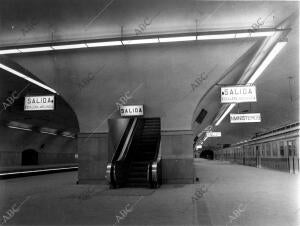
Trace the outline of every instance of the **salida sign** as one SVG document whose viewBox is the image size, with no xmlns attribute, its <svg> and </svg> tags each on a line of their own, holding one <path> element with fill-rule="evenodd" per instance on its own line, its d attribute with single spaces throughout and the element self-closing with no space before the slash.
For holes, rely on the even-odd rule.
<svg viewBox="0 0 300 226">
<path fill-rule="evenodd" d="M 216 132 L 208 131 L 210 132 L 206 132 L 206 136 L 209 137 L 221 137 L 221 132 Z"/>
<path fill-rule="evenodd" d="M 229 87 L 221 87 L 221 103 L 232 103 L 251 102 L 255 102 L 257 101 L 256 94 L 256 87 L 254 86 L 233 86 Z"/>
<path fill-rule="evenodd" d="M 26 111 L 30 111 L 49 110 L 54 110 L 54 95 L 49 95 L 47 96 L 27 96 L 25 97 L 24 110 Z"/>
<path fill-rule="evenodd" d="M 143 113 L 143 105 L 129 105 L 127 106 L 121 106 L 120 108 L 120 112 L 121 116 L 141 116 L 145 115 Z"/>
</svg>

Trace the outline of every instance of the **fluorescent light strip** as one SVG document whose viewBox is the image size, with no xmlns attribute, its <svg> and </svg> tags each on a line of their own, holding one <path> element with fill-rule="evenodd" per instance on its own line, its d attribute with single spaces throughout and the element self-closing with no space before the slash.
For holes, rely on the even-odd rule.
<svg viewBox="0 0 300 226">
<path fill-rule="evenodd" d="M 235 34 L 217 34 L 215 35 L 199 35 L 197 36 L 197 40 L 208 40 L 223 39 L 231 39 L 235 38 Z"/>
<path fill-rule="evenodd" d="M 122 41 L 124 45 L 128 45 L 141 44 L 156 43 L 160 42 L 159 41 L 158 38 L 155 38 L 151 39 L 146 39 L 130 40 L 126 40 Z"/>
<path fill-rule="evenodd" d="M 248 84 L 253 84 L 266 68 L 276 56 L 287 43 L 288 42 L 278 42 L 264 60 L 260 65 L 253 75 L 252 76 L 247 83 Z"/>
<path fill-rule="evenodd" d="M 271 36 L 276 32 L 272 31 L 268 31 L 270 32 L 245 32 L 237 33 L 225 34 L 207 35 L 199 35 L 197 36 L 197 40 L 207 40 L 224 39 L 229 39 L 242 38 L 259 37 Z"/>
<path fill-rule="evenodd" d="M 235 106 L 235 104 L 230 104 L 230 105 L 223 114 L 218 120 L 215 124 L 215 126 L 218 126 L 227 115 Z"/>
<path fill-rule="evenodd" d="M 86 48 L 87 48 L 87 45 L 85 44 L 72 44 L 68 45 L 62 45 L 52 46 L 53 49 L 58 50 L 71 49 Z"/>
<path fill-rule="evenodd" d="M 68 135 L 61 135 L 68 138 L 76 138 L 74 136 Z"/>
<path fill-rule="evenodd" d="M 31 130 L 33 129 L 20 127 L 12 126 L 9 125 L 8 127 L 14 129 L 22 130 L 29 131 L 33 131 Z"/>
<path fill-rule="evenodd" d="M 55 90 L 35 80 L 15 70 L 0 63 L 0 68 L 1 68 L 11 73 L 28 81 L 35 84 L 36 85 L 37 85 L 53 93 L 58 93 Z"/>
<path fill-rule="evenodd" d="M 12 49 L 0 50 L 0 54 L 9 54 L 20 53 L 33 52 L 48 51 L 55 50 L 74 49 L 92 47 L 118 46 L 122 45 L 122 41 L 124 45 L 139 44 L 156 43 L 163 42 L 161 43 L 168 42 L 193 41 L 198 40 L 205 40 L 226 39 L 243 38 L 271 36 L 271 35 L 275 34 L 275 31 L 262 31 L 260 32 L 243 32 L 239 33 L 221 34 L 206 35 L 190 36 L 166 37 L 158 38 L 148 38 L 134 40 L 114 41 L 109 41 L 85 43 L 73 44 L 63 45 L 59 45 L 40 47 L 25 48 L 17 49 Z"/>
<path fill-rule="evenodd" d="M 52 169 L 36 170 L 24 171 L 14 172 L 4 173 L 0 173 L 0 176 L 10 175 L 19 174 L 23 174 L 37 172 L 53 171 L 61 170 L 66 169 L 74 169 L 79 167 L 65 167 L 63 168 L 56 168 Z"/>
<path fill-rule="evenodd" d="M 264 37 L 271 36 L 276 33 L 274 31 L 270 31 L 268 32 L 253 32 L 237 33 L 235 34 L 234 38 L 244 38 L 259 37 Z"/>
<path fill-rule="evenodd" d="M 251 37 L 262 37 L 266 36 L 267 38 L 267 36 L 271 36 L 275 34 L 275 32 L 274 31 L 271 31 L 267 32 L 256 32 L 250 33 Z"/>
<path fill-rule="evenodd" d="M 0 55 L 3 54 L 10 54 L 19 53 L 21 52 L 17 49 L 9 49 L 5 50 L 0 50 Z"/>
<path fill-rule="evenodd" d="M 173 37 L 159 38 L 159 42 L 163 42 L 161 43 L 168 42 L 173 42 L 188 41 L 192 41 L 196 40 L 196 36 L 184 36 L 180 37 Z"/>
<path fill-rule="evenodd" d="M 249 32 L 245 33 L 239 33 L 235 34 L 234 38 L 245 38 L 254 37 L 250 35 L 252 34 L 251 33 L 247 33 Z"/>
<path fill-rule="evenodd" d="M 108 41 L 106 42 L 101 42 L 87 43 L 85 44 L 89 47 L 98 47 L 113 46 L 118 46 L 122 45 L 122 42 L 120 41 Z"/>
<path fill-rule="evenodd" d="M 52 135 L 56 135 L 58 134 L 50 132 L 44 131 L 40 131 L 41 133 L 46 134 Z"/>
<path fill-rule="evenodd" d="M 203 142 L 207 140 L 205 139 L 209 138 L 207 137 L 208 136 L 204 137 Z"/>
<path fill-rule="evenodd" d="M 18 49 L 19 51 L 23 53 L 32 52 L 37 52 L 46 51 L 50 51 L 54 49 L 49 46 L 44 46 L 46 47 L 40 47 L 26 48 Z"/>
</svg>

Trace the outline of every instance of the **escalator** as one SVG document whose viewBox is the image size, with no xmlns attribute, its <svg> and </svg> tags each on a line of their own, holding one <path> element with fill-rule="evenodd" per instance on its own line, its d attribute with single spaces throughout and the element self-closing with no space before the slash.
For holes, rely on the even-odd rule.
<svg viewBox="0 0 300 226">
<path fill-rule="evenodd" d="M 161 183 L 161 168 L 160 145 L 160 126 L 160 118 L 134 118 L 129 120 L 129 122 L 118 144 L 111 161 L 107 164 L 106 178 L 112 188 L 125 187 L 148 187 L 157 188 Z"/>
</svg>

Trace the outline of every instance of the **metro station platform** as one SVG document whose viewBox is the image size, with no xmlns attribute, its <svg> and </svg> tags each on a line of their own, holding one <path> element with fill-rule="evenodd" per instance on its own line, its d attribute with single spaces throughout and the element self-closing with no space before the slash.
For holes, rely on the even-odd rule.
<svg viewBox="0 0 300 226">
<path fill-rule="evenodd" d="M 202 225 L 217 226 L 221 225 L 278 226 L 295 226 L 300 225 L 299 186 L 299 176 L 282 172 L 232 164 L 225 162 L 196 159 L 194 163 L 195 167 L 195 176 L 200 179 L 193 184 L 184 184 L 162 185 L 159 189 L 133 188 L 110 189 L 105 185 L 76 185 L 77 172 L 69 172 L 3 180 L 0 181 L 0 208 L 3 225 Z"/>
</svg>

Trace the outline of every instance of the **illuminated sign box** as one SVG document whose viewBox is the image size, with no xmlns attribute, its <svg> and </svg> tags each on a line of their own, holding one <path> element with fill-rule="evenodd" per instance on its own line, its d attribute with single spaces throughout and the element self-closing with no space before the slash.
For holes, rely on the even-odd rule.
<svg viewBox="0 0 300 226">
<path fill-rule="evenodd" d="M 55 108 L 55 99 L 54 95 L 48 95 L 46 96 L 27 96 L 25 97 L 24 108 L 25 111 L 35 111 L 50 110 L 54 110 Z"/>
<path fill-rule="evenodd" d="M 143 116 L 144 114 L 143 109 L 143 105 L 129 105 L 127 106 L 121 106 L 120 109 L 120 115 L 123 116 Z"/>
<path fill-rule="evenodd" d="M 230 122 L 233 123 L 244 123 L 257 122 L 261 122 L 261 114 L 259 113 L 250 113 L 248 114 L 230 114 Z"/>
<path fill-rule="evenodd" d="M 196 147 L 196 151 L 197 150 L 202 148 L 202 145 L 197 145 Z"/>
<path fill-rule="evenodd" d="M 206 136 L 209 137 L 221 137 L 221 132 L 206 132 Z"/>
<path fill-rule="evenodd" d="M 255 86 L 251 86 L 247 85 L 249 86 L 235 86 L 221 87 L 221 103 L 232 103 L 251 102 L 255 102 L 257 101 L 256 94 L 256 88 Z"/>
</svg>

